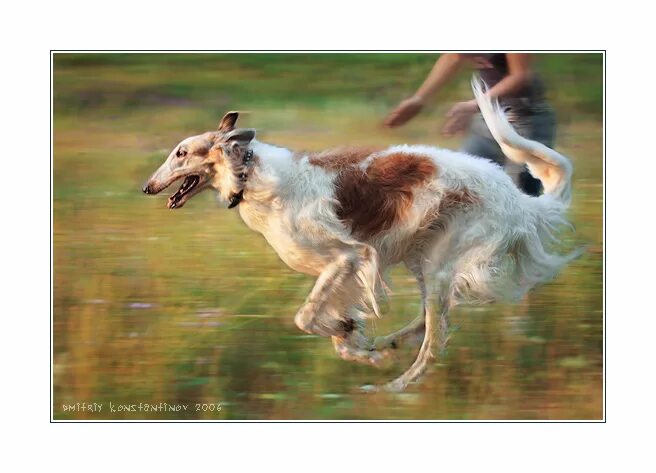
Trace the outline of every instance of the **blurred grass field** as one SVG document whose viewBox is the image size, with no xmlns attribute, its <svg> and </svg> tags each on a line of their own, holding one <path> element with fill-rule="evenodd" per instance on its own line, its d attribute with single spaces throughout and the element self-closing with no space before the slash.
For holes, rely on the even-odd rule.
<svg viewBox="0 0 656 473">
<path fill-rule="evenodd" d="M 379 127 L 384 114 L 423 80 L 437 56 L 433 54 L 61 54 L 54 55 L 54 389 L 53 410 L 55 419 L 598 419 L 602 417 L 602 112 L 603 98 L 601 54 L 541 54 L 535 62 L 549 88 L 549 97 L 559 118 L 558 149 L 572 159 L 576 168 L 571 216 L 577 233 L 567 235 L 568 244 L 587 244 L 589 250 L 551 283 L 538 288 L 521 304 L 457 308 L 453 320 L 460 327 L 452 339 L 448 356 L 422 383 L 401 394 L 360 394 L 357 386 L 390 380 L 410 363 L 415 353 L 403 351 L 399 365 L 386 371 L 350 364 L 334 355 L 329 340 L 300 333 L 292 319 L 314 281 L 287 268 L 260 236 L 247 230 L 235 211 L 220 210 L 209 191 L 196 197 L 179 211 L 167 211 L 165 195 L 147 198 L 140 191 L 141 185 L 181 138 L 214 128 L 226 110 L 244 110 L 240 125 L 258 128 L 258 139 L 292 148 L 314 150 L 345 144 L 427 143 L 457 149 L 459 138 L 444 140 L 437 130 L 450 103 L 471 97 L 466 73 L 435 100 L 434 107 L 403 128 L 391 131 Z M 394 295 L 370 333 L 384 334 L 403 325 L 419 312 L 419 297 L 411 278 L 400 268 L 393 272 Z M 64 403 L 189 403 L 189 412 L 163 413 L 64 412 Z M 221 412 L 193 411 L 194 403 L 221 403 Z"/>
</svg>

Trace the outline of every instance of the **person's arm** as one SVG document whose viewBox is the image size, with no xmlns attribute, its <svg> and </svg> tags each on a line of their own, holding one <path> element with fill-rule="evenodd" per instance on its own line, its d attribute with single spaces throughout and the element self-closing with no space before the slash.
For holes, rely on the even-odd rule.
<svg viewBox="0 0 656 473">
<path fill-rule="evenodd" d="M 485 93 L 492 98 L 501 98 L 515 93 L 519 91 L 531 80 L 532 72 L 530 65 L 531 58 L 529 54 L 511 53 L 506 54 L 508 68 L 508 74 L 494 86 Z M 449 136 L 463 130 L 468 125 L 472 115 L 478 111 L 478 107 L 475 100 L 471 100 L 457 103 L 446 113 L 447 121 L 442 130 L 443 134 Z"/>
<path fill-rule="evenodd" d="M 391 127 L 401 126 L 418 114 L 428 100 L 438 92 L 451 78 L 458 70 L 463 60 L 460 54 L 449 53 L 440 55 L 433 68 L 423 83 L 414 95 L 404 100 L 388 115 L 384 121 L 384 126 Z"/>
<path fill-rule="evenodd" d="M 508 74 L 486 93 L 492 98 L 496 97 L 501 98 L 513 94 L 521 90 L 532 79 L 531 58 L 530 54 L 521 53 L 510 53 L 506 55 L 508 67 Z"/>
</svg>

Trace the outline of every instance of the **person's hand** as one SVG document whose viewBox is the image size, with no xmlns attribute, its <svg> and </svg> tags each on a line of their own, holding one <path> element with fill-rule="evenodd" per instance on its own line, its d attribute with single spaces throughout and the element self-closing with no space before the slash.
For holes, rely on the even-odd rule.
<svg viewBox="0 0 656 473">
<path fill-rule="evenodd" d="M 457 103 L 447 112 L 446 116 L 447 120 L 442 129 L 442 134 L 446 136 L 451 136 L 465 130 L 469 125 L 473 116 L 478 110 L 478 106 L 474 100 L 462 102 Z"/>
<path fill-rule="evenodd" d="M 400 126 L 404 124 L 414 117 L 420 112 L 424 105 L 423 99 L 417 96 L 413 96 L 402 101 L 384 120 L 383 125 L 390 128 Z"/>
</svg>

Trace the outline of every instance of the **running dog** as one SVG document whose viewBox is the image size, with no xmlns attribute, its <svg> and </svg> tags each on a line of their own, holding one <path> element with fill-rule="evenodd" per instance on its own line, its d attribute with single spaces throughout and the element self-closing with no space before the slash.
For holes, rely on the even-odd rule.
<svg viewBox="0 0 656 473">
<path fill-rule="evenodd" d="M 167 199 L 170 210 L 180 208 L 192 197 L 206 189 L 214 189 L 229 208 L 236 208 L 246 225 L 265 237 L 284 263 L 296 271 L 318 277 L 314 287 L 294 317 L 297 327 L 308 333 L 332 338 L 336 351 L 343 359 L 379 365 L 403 342 L 422 341 L 417 358 L 408 370 L 383 388 L 399 392 L 418 379 L 428 367 L 436 349 L 444 350 L 448 336 L 448 313 L 456 304 L 516 300 L 537 284 L 550 280 L 575 254 L 562 255 L 554 251 L 561 228 L 568 225 L 564 215 L 570 200 L 572 165 L 567 158 L 544 145 L 521 137 L 512 127 L 497 103 L 486 95 L 483 84 L 475 80 L 471 83 L 479 108 L 493 136 L 511 162 L 528 166 L 530 173 L 542 182 L 545 193 L 538 198 L 522 194 L 500 167 L 484 159 L 430 146 L 396 146 L 385 148 L 344 148 L 314 153 L 296 152 L 255 140 L 255 130 L 235 128 L 238 112 L 225 114 L 217 130 L 184 139 L 142 188 L 146 194 L 157 194 L 181 178 L 182 186 Z M 381 275 L 391 266 L 404 263 L 416 279 L 421 294 L 422 314 L 406 327 L 390 335 L 372 340 L 363 333 L 366 317 L 378 315 L 377 290 L 386 287 Z"/>
</svg>

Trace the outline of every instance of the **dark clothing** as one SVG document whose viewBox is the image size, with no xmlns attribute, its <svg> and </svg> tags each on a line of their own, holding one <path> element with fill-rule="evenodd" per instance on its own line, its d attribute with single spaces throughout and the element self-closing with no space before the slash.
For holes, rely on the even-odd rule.
<svg viewBox="0 0 656 473">
<path fill-rule="evenodd" d="M 484 81 L 488 88 L 491 88 L 508 75 L 509 69 L 506 53 L 491 53 L 487 54 L 464 54 L 473 64 L 482 80 Z M 503 105 L 508 101 L 514 99 L 524 99 L 534 103 L 544 101 L 545 89 L 544 84 L 538 76 L 534 75 L 531 80 L 524 86 L 511 94 L 500 99 L 500 103 Z"/>
<path fill-rule="evenodd" d="M 544 96 L 545 89 L 539 77 L 535 76 L 532 81 L 514 94 L 500 99 L 500 103 L 506 113 L 509 121 L 518 133 L 526 138 L 540 142 L 552 148 L 555 141 L 556 124 L 554 112 L 546 102 Z M 520 189 L 527 194 L 536 196 L 542 193 L 542 183 L 530 175 L 526 166 L 520 166 L 508 161 L 501 149 L 490 133 L 480 114 L 474 117 L 467 136 L 460 150 L 469 154 L 489 159 L 505 168 Z M 477 68 L 479 74 L 490 89 L 508 74 L 508 67 L 506 54 L 492 53 L 494 54 L 467 54 Z"/>
<path fill-rule="evenodd" d="M 486 158 L 505 168 L 520 189 L 527 194 L 535 196 L 540 195 L 542 191 L 542 185 L 540 181 L 532 176 L 524 166 L 520 169 L 516 169 L 516 165 L 507 159 L 496 141 L 492 136 L 480 113 L 474 117 L 468 134 L 460 150 L 469 154 Z M 543 103 L 539 109 L 535 109 L 530 112 L 524 111 L 515 115 L 512 108 L 506 110 L 509 121 L 521 136 L 540 142 L 550 147 L 554 146 L 556 129 L 555 114 L 548 105 Z"/>
</svg>

